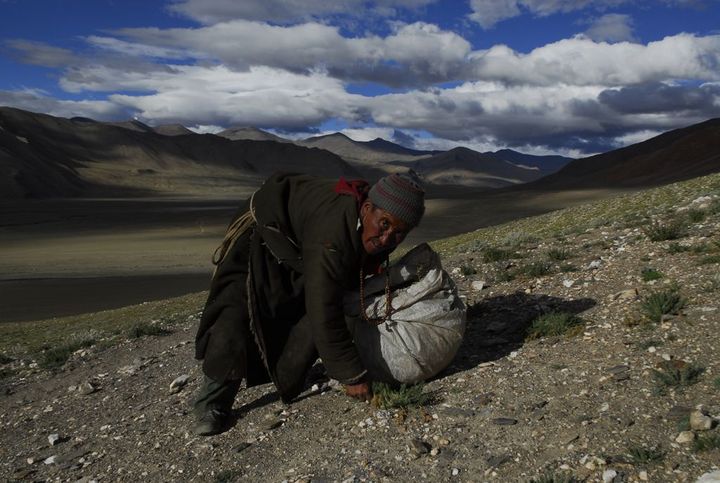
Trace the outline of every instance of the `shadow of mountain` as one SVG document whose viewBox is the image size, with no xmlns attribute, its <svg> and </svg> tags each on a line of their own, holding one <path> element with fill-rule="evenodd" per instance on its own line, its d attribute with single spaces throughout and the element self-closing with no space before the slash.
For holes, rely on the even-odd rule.
<svg viewBox="0 0 720 483">
<path fill-rule="evenodd" d="M 503 357 L 522 346 L 528 329 L 534 320 L 541 315 L 552 312 L 566 312 L 578 314 L 596 305 L 596 300 L 588 298 L 570 300 L 544 295 L 532 295 L 518 292 L 513 294 L 491 297 L 480 301 L 468 307 L 468 321 L 463 342 L 452 365 L 437 377 L 443 377 L 472 368 L 484 362 L 493 361 Z"/>
</svg>

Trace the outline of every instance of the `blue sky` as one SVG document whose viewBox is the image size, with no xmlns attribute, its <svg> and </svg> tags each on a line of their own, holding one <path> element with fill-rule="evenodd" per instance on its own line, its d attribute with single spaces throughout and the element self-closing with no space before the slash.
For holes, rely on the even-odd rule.
<svg viewBox="0 0 720 483">
<path fill-rule="evenodd" d="M 83 116 L 101 120 L 138 119 L 151 125 L 179 122 L 199 132 L 212 132 L 232 126 L 258 126 L 292 138 L 340 130 L 360 141 L 381 137 L 424 149 L 442 149 L 463 145 L 482 151 L 509 148 L 536 154 L 553 153 L 580 156 L 625 146 L 662 132 L 720 116 L 720 0 L 483 0 L 453 1 L 413 0 L 243 0 L 176 0 L 168 1 L 110 0 L 0 0 L 0 104 L 66 117 Z"/>
</svg>

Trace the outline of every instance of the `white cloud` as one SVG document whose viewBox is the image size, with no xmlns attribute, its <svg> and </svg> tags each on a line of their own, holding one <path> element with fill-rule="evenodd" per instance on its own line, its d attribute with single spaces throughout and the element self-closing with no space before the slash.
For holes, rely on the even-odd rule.
<svg viewBox="0 0 720 483">
<path fill-rule="evenodd" d="M 519 16 L 525 11 L 537 16 L 547 16 L 557 13 L 564 13 L 591 8 L 601 10 L 626 3 L 630 0 L 496 0 L 471 0 L 470 4 L 472 12 L 468 17 L 486 29 L 492 27 L 500 21 Z"/>
<path fill-rule="evenodd" d="M 494 80 L 510 83 L 542 85 L 565 83 L 580 85 L 604 85 L 609 86 L 675 79 L 698 79 L 715 80 L 720 79 L 720 35 L 700 37 L 683 33 L 643 45 L 624 42 L 613 44 L 595 42 L 588 38 L 581 36 L 552 43 L 535 49 L 527 54 L 521 54 L 503 45 L 497 45 L 485 51 L 475 51 L 469 56 L 477 79 Z"/>
<path fill-rule="evenodd" d="M 634 42 L 637 40 L 633 34 L 633 20 L 629 15 L 617 14 L 607 14 L 593 20 L 591 26 L 585 33 L 586 36 L 595 41 L 600 42 L 604 41 L 611 42 L 616 42 L 627 41 Z"/>
<path fill-rule="evenodd" d="M 397 8 L 409 9 L 422 7 L 438 0 L 378 0 L 374 1 L 360 0 L 249 0 L 176 0 L 169 8 L 173 11 L 197 20 L 205 24 L 211 24 L 240 19 L 260 21 L 283 22 L 302 20 L 307 20 L 311 18 L 339 14 L 358 16 L 364 16 L 370 13 L 391 16 L 395 13 Z"/>
<path fill-rule="evenodd" d="M 38 112 L 66 118 L 77 117 L 88 117 L 98 120 L 114 120 L 128 117 L 128 113 L 120 105 L 107 101 L 82 100 L 78 101 L 54 99 L 45 92 L 35 89 L 23 89 L 21 90 L 0 90 L 0 105 L 14 107 L 34 112 Z"/>
<path fill-rule="evenodd" d="M 211 125 L 196 125 L 192 126 L 187 126 L 187 129 L 199 134 L 216 134 L 224 130 L 223 126 Z"/>
<path fill-rule="evenodd" d="M 614 143 L 618 148 L 623 147 L 645 141 L 656 136 L 660 135 L 664 131 L 656 130 L 646 130 L 633 131 L 623 135 L 614 138 Z"/>
</svg>

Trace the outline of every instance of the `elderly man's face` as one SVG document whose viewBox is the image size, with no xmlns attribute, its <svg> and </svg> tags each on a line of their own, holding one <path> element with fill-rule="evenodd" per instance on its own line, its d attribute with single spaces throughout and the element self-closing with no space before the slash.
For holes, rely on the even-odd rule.
<svg viewBox="0 0 720 483">
<path fill-rule="evenodd" d="M 361 205 L 360 212 L 360 218 L 362 225 L 361 239 L 366 253 L 373 255 L 386 251 L 391 251 L 401 243 L 405 238 L 411 227 L 401 220 L 390 213 L 374 205 L 368 200 Z"/>
</svg>

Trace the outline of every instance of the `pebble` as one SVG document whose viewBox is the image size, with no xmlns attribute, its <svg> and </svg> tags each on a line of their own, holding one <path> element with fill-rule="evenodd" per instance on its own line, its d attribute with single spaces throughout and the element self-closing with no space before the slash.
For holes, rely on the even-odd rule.
<svg viewBox="0 0 720 483">
<path fill-rule="evenodd" d="M 602 263 L 601 260 L 594 260 L 588 265 L 588 269 L 598 269 L 600 268 Z"/>
<path fill-rule="evenodd" d="M 451 472 L 452 476 L 457 476 L 459 473 L 459 469 L 455 468 L 453 468 Z"/>
<path fill-rule="evenodd" d="M 638 293 L 637 289 L 633 288 L 631 289 L 623 290 L 614 294 L 612 298 L 615 300 L 628 301 L 634 300 L 638 297 Z"/>
<path fill-rule="evenodd" d="M 609 403 L 606 402 L 602 404 L 600 408 L 600 412 L 607 412 L 609 409 Z"/>
<path fill-rule="evenodd" d="M 643 470 L 638 473 L 638 478 L 642 481 L 648 481 L 648 476 L 647 471 Z"/>
<path fill-rule="evenodd" d="M 182 388 L 186 386 L 189 380 L 190 376 L 186 374 L 182 374 L 184 375 L 179 376 L 172 381 L 169 387 L 170 394 L 174 394 L 180 392 Z"/>
<path fill-rule="evenodd" d="M 610 469 L 603 471 L 602 478 L 604 483 L 612 483 L 616 477 L 618 473 L 614 470 Z"/>
<path fill-rule="evenodd" d="M 500 418 L 495 418 L 491 420 L 492 423 L 496 425 L 505 426 L 514 425 L 518 423 L 518 420 L 511 418 L 506 418 L 502 417 Z"/>
<path fill-rule="evenodd" d="M 44 460 L 44 464 L 48 465 L 53 464 L 56 462 L 57 457 L 56 455 L 52 455 Z"/>
<path fill-rule="evenodd" d="M 59 442 L 60 438 L 59 434 L 57 433 L 53 433 L 48 436 L 48 441 L 51 446 L 54 446 Z"/>
<path fill-rule="evenodd" d="M 88 382 L 83 382 L 78 388 L 78 392 L 82 395 L 89 395 L 97 391 L 97 389 L 92 383 Z"/>
<path fill-rule="evenodd" d="M 675 438 L 675 442 L 683 444 L 692 442 L 695 438 L 695 433 L 691 431 L 683 431 Z"/>
<path fill-rule="evenodd" d="M 413 439 L 411 442 L 411 448 L 414 454 L 419 456 L 424 455 L 430 452 L 430 449 L 427 443 L 421 440 L 417 439 Z"/>
<path fill-rule="evenodd" d="M 713 425 L 713 419 L 705 414 L 699 410 L 695 410 L 690 413 L 690 425 L 691 429 L 701 431 L 712 429 Z"/>
<path fill-rule="evenodd" d="M 573 281 L 575 280 L 566 279 L 562 281 L 562 283 L 564 287 L 569 288 L 573 286 L 575 282 Z"/>
<path fill-rule="evenodd" d="M 471 286 L 472 290 L 477 291 L 481 291 L 485 286 L 485 281 L 480 280 L 476 280 L 471 283 Z"/>
<path fill-rule="evenodd" d="M 432 448 L 430 451 L 430 455 L 433 456 L 437 456 L 440 452 L 441 451 L 437 448 Z"/>
</svg>

